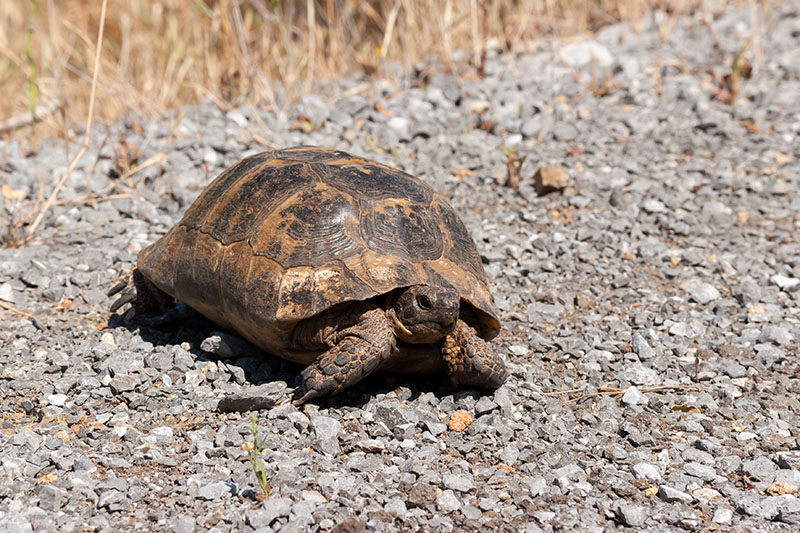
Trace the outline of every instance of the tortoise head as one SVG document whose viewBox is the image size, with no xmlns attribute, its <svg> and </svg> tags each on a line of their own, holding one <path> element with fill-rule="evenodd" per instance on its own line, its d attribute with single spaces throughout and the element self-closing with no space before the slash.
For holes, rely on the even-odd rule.
<svg viewBox="0 0 800 533">
<path fill-rule="evenodd" d="M 393 323 L 396 337 L 400 340 L 416 344 L 437 342 L 453 330 L 458 319 L 460 310 L 460 294 L 454 288 L 428 285 L 413 285 L 397 292 L 389 298 L 387 305 L 387 315 Z"/>
</svg>

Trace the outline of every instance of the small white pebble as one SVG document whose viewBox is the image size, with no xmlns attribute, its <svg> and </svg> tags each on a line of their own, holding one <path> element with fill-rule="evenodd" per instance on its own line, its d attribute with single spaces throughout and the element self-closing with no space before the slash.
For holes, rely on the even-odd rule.
<svg viewBox="0 0 800 533">
<path fill-rule="evenodd" d="M 751 432 L 745 431 L 743 431 L 739 433 L 738 432 L 737 439 L 740 443 L 741 442 L 752 440 L 757 438 L 757 435 Z"/>
<path fill-rule="evenodd" d="M 47 398 L 49 404 L 55 406 L 62 407 L 66 404 L 67 396 L 63 394 L 50 394 Z"/>
<path fill-rule="evenodd" d="M 528 347 L 521 344 L 514 344 L 509 347 L 509 351 L 513 354 L 518 356 L 522 356 L 526 355 L 530 353 L 530 349 Z"/>
</svg>

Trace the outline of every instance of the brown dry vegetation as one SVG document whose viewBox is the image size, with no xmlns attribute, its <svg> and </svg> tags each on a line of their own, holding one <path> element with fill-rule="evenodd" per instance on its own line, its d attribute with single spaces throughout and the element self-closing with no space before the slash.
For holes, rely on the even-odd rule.
<svg viewBox="0 0 800 533">
<path fill-rule="evenodd" d="M 464 50 L 464 62 L 479 68 L 481 51 L 489 41 L 515 51 L 532 45 L 537 39 L 582 33 L 619 20 L 639 20 L 654 8 L 676 15 L 691 11 L 698 0 L 183 0 L 110 0 L 101 52 L 95 119 L 115 120 L 132 110 L 151 116 L 166 109 L 210 99 L 222 107 L 248 103 L 268 108 L 276 105 L 274 82 L 279 81 L 290 99 L 313 88 L 314 83 L 362 71 L 374 76 L 388 76 L 384 67 L 389 61 L 407 67 L 418 61 L 439 57 L 439 68 L 449 69 L 453 50 Z M 23 136 L 31 140 L 53 135 L 68 137 L 67 126 L 86 120 L 102 0 L 0 0 L 0 82 L 4 96 L 0 112 L 0 134 Z M 34 109 L 46 116 L 36 127 L 10 127 L 15 119 L 29 123 Z"/>
</svg>

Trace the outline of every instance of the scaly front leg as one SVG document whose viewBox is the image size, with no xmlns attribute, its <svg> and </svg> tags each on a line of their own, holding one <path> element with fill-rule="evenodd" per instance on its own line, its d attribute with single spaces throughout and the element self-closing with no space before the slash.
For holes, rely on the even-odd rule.
<svg viewBox="0 0 800 533">
<path fill-rule="evenodd" d="M 490 344 L 478 336 L 474 330 L 463 321 L 459 319 L 453 332 L 446 336 L 442 344 L 441 354 L 446 364 L 449 376 L 458 384 L 492 389 L 501 386 L 507 378 L 508 374 L 503 361 Z"/>
<path fill-rule="evenodd" d="M 396 342 L 391 323 L 382 309 L 373 309 L 364 313 L 356 324 L 333 334 L 331 340 L 334 345 L 320 356 L 302 372 L 303 384 L 296 394 L 295 404 L 300 404 L 317 397 L 337 393 L 343 389 L 354 384 L 375 371 L 388 359 L 396 348 Z"/>
</svg>

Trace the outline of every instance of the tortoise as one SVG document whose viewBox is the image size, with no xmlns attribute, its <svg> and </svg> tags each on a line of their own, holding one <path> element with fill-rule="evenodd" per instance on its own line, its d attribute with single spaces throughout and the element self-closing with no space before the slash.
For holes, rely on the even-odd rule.
<svg viewBox="0 0 800 533">
<path fill-rule="evenodd" d="M 139 254 L 132 280 L 111 289 L 110 296 L 127 286 L 123 296 L 112 307 L 112 312 L 131 300 L 139 310 L 179 300 L 223 327 L 234 331 L 265 351 L 308 366 L 302 371 L 302 385 L 296 392 L 296 403 L 329 394 L 334 394 L 378 370 L 415 374 L 447 373 L 454 384 L 486 388 L 498 388 L 508 376 L 503 361 L 488 342 L 501 328 L 477 249 L 462 221 L 443 197 L 417 178 L 398 170 L 336 150 L 318 147 L 297 147 L 248 156 L 224 171 L 205 189 L 174 228 Z"/>
</svg>

